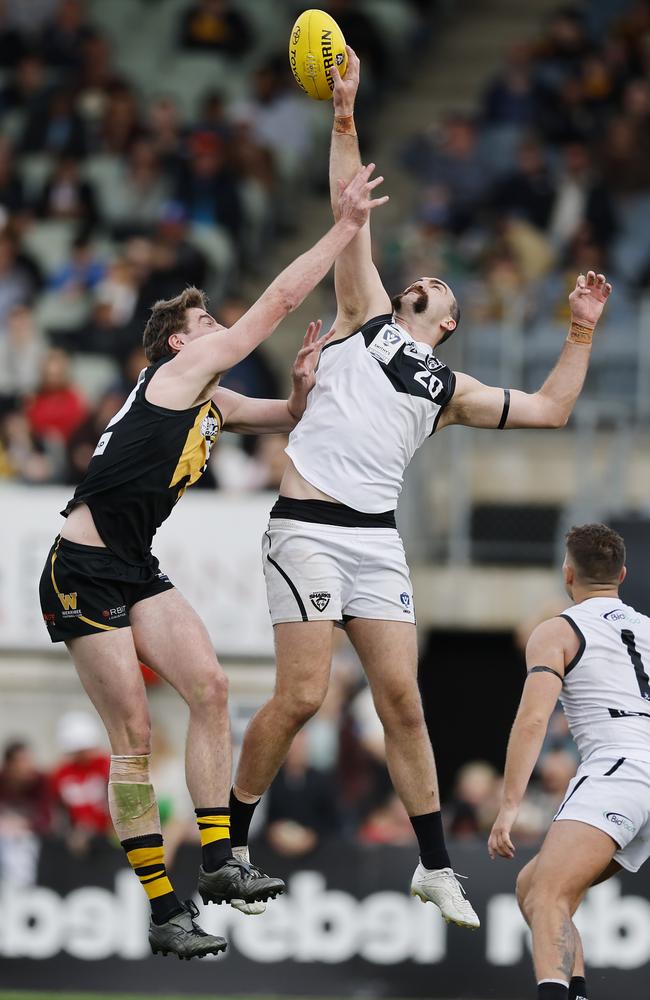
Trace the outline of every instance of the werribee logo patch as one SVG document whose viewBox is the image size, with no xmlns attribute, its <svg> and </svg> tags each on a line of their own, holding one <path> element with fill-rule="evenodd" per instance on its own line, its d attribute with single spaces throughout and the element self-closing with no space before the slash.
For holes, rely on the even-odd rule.
<svg viewBox="0 0 650 1000">
<path fill-rule="evenodd" d="M 320 591 L 318 592 L 314 592 L 309 595 L 312 604 L 321 613 L 326 609 L 331 599 L 331 594 L 328 592 Z"/>
</svg>

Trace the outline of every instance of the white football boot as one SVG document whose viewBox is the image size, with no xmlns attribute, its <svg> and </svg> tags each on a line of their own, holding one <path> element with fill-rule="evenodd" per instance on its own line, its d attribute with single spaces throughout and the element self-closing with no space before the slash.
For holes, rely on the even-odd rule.
<svg viewBox="0 0 650 1000">
<path fill-rule="evenodd" d="M 243 900 L 232 899 L 229 904 L 234 908 L 247 915 L 260 915 L 266 911 L 266 902 L 257 902 L 247 903 Z M 240 861 L 250 863 L 249 849 L 246 845 L 242 847 L 234 847 L 232 850 L 233 856 Z"/>
<path fill-rule="evenodd" d="M 453 923 L 459 926 L 474 929 L 480 928 L 480 921 L 467 898 L 463 888 L 458 879 L 466 876 L 457 876 L 451 868 L 427 870 L 420 862 L 414 874 L 411 885 L 411 895 L 418 897 L 424 902 L 430 901 L 438 907 L 447 923 Z"/>
</svg>

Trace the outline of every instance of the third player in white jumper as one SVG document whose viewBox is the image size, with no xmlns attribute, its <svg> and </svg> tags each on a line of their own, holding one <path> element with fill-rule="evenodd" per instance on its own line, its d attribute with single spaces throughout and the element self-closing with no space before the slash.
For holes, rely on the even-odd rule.
<svg viewBox="0 0 650 1000">
<path fill-rule="evenodd" d="M 417 651 L 413 595 L 402 544 L 395 526 L 395 510 L 406 468 L 414 453 L 433 432 L 453 423 L 485 428 L 564 426 L 582 387 L 588 366 L 592 333 L 611 289 L 603 275 L 580 276 L 570 298 L 573 323 L 556 367 L 540 391 L 532 394 L 485 386 L 469 376 L 452 372 L 434 352 L 456 329 L 460 312 L 451 289 L 441 278 L 422 277 L 391 300 L 373 263 L 370 230 L 367 223 L 335 264 L 337 305 L 336 336 L 323 350 L 316 384 L 301 422 L 291 434 L 287 450 L 290 460 L 264 542 L 264 561 L 270 610 L 275 632 L 277 675 L 274 697 L 256 714 L 246 733 L 230 803 L 232 844 L 244 850 L 252 811 L 280 767 L 296 732 L 319 709 L 328 686 L 334 623 L 343 619 L 368 677 L 377 710 L 383 724 L 389 773 L 410 817 L 419 845 L 420 860 L 411 885 L 412 893 L 439 906 L 445 919 L 475 928 L 480 924 L 452 869 L 444 841 L 435 765 L 417 684 Z M 333 69 L 335 119 L 331 145 L 330 184 L 334 216 L 338 217 L 339 193 L 361 164 L 352 111 L 359 80 L 359 60 L 351 49 L 345 80 Z"/>
<path fill-rule="evenodd" d="M 588 889 L 624 869 L 635 873 L 650 856 L 650 683 L 647 672 L 650 661 L 650 619 L 619 599 L 619 587 L 625 577 L 625 549 L 622 537 L 605 525 L 593 524 L 572 529 L 567 536 L 567 553 L 563 569 L 566 588 L 574 604 L 565 614 L 540 624 L 531 635 L 526 652 L 528 675 L 508 746 L 502 805 L 489 839 L 490 856 L 514 857 L 511 830 L 543 743 L 547 725 L 559 697 L 581 756 L 581 764 L 538 854 L 521 872 L 517 884 L 518 901 L 533 934 L 533 955 L 538 984 L 538 1000 L 587 1000 L 582 945 L 572 917 Z"/>
</svg>

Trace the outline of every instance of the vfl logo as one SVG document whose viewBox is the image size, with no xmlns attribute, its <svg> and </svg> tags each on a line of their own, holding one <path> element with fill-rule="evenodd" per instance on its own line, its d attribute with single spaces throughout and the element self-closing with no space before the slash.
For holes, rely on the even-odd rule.
<svg viewBox="0 0 650 1000">
<path fill-rule="evenodd" d="M 331 595 L 329 592 L 320 591 L 318 592 L 314 592 L 309 595 L 311 602 L 316 609 L 321 613 L 326 609 L 330 601 Z"/>
<path fill-rule="evenodd" d="M 57 595 L 63 607 L 64 611 L 77 610 L 77 591 L 69 594 L 64 594 L 60 593 Z"/>
<path fill-rule="evenodd" d="M 605 818 L 610 822 L 619 827 L 621 827 L 629 833 L 635 833 L 636 828 L 629 818 L 625 817 L 624 815 L 611 812 L 604 813 Z"/>
<path fill-rule="evenodd" d="M 400 599 L 402 603 L 405 608 L 410 608 L 410 603 L 411 599 L 409 594 L 403 591 L 400 595 Z"/>
<path fill-rule="evenodd" d="M 387 344 L 392 346 L 393 345 L 400 343 L 401 339 L 400 335 L 394 331 L 387 327 L 384 331 L 382 339 Z"/>
</svg>

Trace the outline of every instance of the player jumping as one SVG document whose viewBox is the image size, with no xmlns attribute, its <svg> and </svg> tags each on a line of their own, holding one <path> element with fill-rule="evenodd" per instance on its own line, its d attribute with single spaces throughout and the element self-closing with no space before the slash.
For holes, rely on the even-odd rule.
<svg viewBox="0 0 650 1000">
<path fill-rule="evenodd" d="M 294 390 L 288 401 L 251 399 L 218 387 L 220 376 L 253 351 L 318 283 L 367 219 L 370 210 L 388 198 L 372 199 L 372 191 L 382 178 L 371 179 L 372 165 L 358 171 L 342 195 L 342 217 L 319 242 L 281 273 L 252 307 L 230 330 L 219 325 L 207 311 L 203 293 L 189 288 L 174 299 L 156 303 L 144 332 L 144 347 L 150 366 L 143 370 L 132 393 L 101 436 L 87 472 L 64 512 L 67 521 L 49 553 L 40 583 L 41 608 L 53 642 L 65 641 L 82 683 L 106 727 L 112 753 L 108 794 L 112 821 L 128 858 L 151 903 L 150 943 L 153 950 L 187 959 L 224 950 L 224 939 L 205 934 L 195 921 L 195 904 L 180 904 L 166 873 L 158 808 L 149 775 L 150 721 L 139 661 L 143 660 L 171 684 L 190 707 L 186 757 L 187 784 L 195 806 L 202 848 L 199 891 L 204 901 L 229 902 L 243 910 L 284 891 L 284 884 L 233 856 L 229 835 L 228 789 L 231 781 L 231 752 L 227 702 L 227 682 L 202 621 L 161 570 L 151 551 L 152 536 L 181 496 L 204 473 L 210 450 L 224 427 L 243 433 L 290 431 L 303 412 L 322 342 L 318 341 L 319 325 L 311 324 L 294 368 Z"/>
<path fill-rule="evenodd" d="M 490 856 L 515 857 L 511 831 L 546 734 L 547 725 L 559 697 L 582 762 L 537 856 L 523 868 L 516 883 L 519 906 L 532 931 L 534 964 L 538 983 L 538 1000 L 587 1000 L 582 943 L 572 918 L 588 889 L 624 869 L 636 873 L 650 855 L 650 682 L 647 671 L 650 664 L 650 619 L 622 602 L 618 590 L 625 577 L 625 546 L 619 534 L 602 524 L 589 524 L 569 531 L 563 572 L 566 589 L 574 604 L 565 614 L 542 623 L 532 632 L 526 651 L 528 675 L 508 746 L 501 808 L 488 840 Z"/>
<path fill-rule="evenodd" d="M 539 391 L 531 394 L 486 386 L 465 374 L 453 372 L 433 353 L 458 327 L 459 309 L 452 291 L 440 277 L 421 277 L 391 300 L 373 263 L 370 228 L 367 223 L 337 260 L 335 274 L 337 303 L 336 336 L 323 350 L 314 389 L 301 422 L 291 434 L 287 451 L 290 460 L 264 541 L 264 561 L 270 611 L 275 630 L 277 678 L 274 696 L 254 717 L 246 733 L 230 802 L 233 845 L 246 846 L 253 809 L 280 767 L 296 732 L 319 709 L 328 686 L 334 623 L 342 618 L 366 672 L 385 734 L 387 762 L 392 781 L 409 814 L 419 844 L 420 862 L 412 879 L 411 893 L 437 904 L 446 920 L 475 928 L 480 924 L 452 869 L 444 840 L 435 765 L 417 684 L 417 645 L 412 590 L 402 544 L 395 526 L 395 509 L 406 468 L 414 453 L 433 432 L 453 423 L 486 428 L 559 427 L 565 425 L 581 390 L 589 362 L 592 334 L 611 289 L 603 275 L 580 276 L 570 297 L 571 323 L 568 338 L 555 368 Z M 360 157 L 353 116 L 360 62 L 351 48 L 345 80 L 333 67 L 335 116 L 330 159 L 330 187 L 335 218 L 339 218 L 341 189 L 360 167 Z"/>
</svg>

